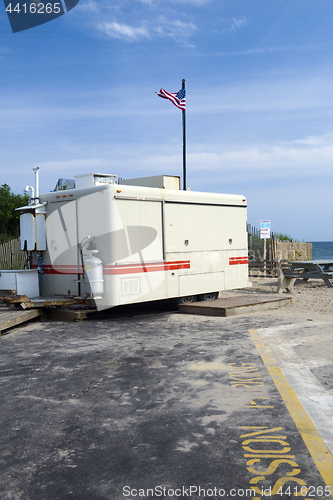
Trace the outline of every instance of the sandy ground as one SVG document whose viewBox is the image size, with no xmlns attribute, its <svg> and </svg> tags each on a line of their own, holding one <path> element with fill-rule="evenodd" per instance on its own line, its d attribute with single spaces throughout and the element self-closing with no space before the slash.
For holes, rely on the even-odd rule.
<svg viewBox="0 0 333 500">
<path fill-rule="evenodd" d="M 306 282 L 302 280 L 296 280 L 292 294 L 279 294 L 279 296 L 287 295 L 292 297 L 292 305 L 287 308 L 293 313 L 309 313 L 325 315 L 333 315 L 333 288 L 329 288 L 322 280 L 315 280 L 313 279 Z M 239 295 L 253 294 L 257 295 L 270 293 L 276 295 L 277 278 L 250 278 L 251 287 L 247 289 L 220 292 L 219 298 L 233 297 Z"/>
</svg>

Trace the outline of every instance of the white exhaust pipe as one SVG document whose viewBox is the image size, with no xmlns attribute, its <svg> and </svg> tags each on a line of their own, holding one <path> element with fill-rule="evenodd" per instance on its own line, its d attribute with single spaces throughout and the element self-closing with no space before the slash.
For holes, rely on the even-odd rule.
<svg viewBox="0 0 333 500">
<path fill-rule="evenodd" d="M 35 203 L 36 205 L 39 201 L 39 167 L 37 166 L 38 167 L 34 167 L 33 170 L 35 173 Z"/>
</svg>

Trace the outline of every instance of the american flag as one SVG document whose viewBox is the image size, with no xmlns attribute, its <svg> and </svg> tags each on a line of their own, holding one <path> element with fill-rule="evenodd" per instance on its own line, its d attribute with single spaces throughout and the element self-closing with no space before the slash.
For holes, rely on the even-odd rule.
<svg viewBox="0 0 333 500">
<path fill-rule="evenodd" d="M 185 88 L 182 88 L 182 89 L 177 92 L 179 93 L 169 93 L 163 89 L 160 89 L 160 91 L 155 93 L 159 96 L 165 99 L 168 99 L 178 108 L 185 111 L 186 107 L 186 93 Z"/>
</svg>

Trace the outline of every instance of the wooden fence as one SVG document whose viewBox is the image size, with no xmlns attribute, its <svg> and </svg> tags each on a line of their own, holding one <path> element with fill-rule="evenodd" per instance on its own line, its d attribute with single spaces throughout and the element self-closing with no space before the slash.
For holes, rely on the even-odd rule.
<svg viewBox="0 0 333 500">
<path fill-rule="evenodd" d="M 266 255 L 264 256 L 264 250 L 263 239 L 260 238 L 260 231 L 251 225 L 248 225 L 248 238 L 249 258 L 249 262 L 257 262 L 267 260 L 275 261 L 282 260 L 296 261 L 311 260 L 312 258 L 312 244 L 310 243 L 290 241 L 280 241 L 276 239 L 274 233 L 271 234 L 271 238 L 266 240 Z"/>
<path fill-rule="evenodd" d="M 269 250 L 270 254 L 270 258 L 277 260 L 301 261 L 312 260 L 312 243 L 283 241 L 273 241 Z"/>
<path fill-rule="evenodd" d="M 258 244 L 249 249 L 249 262 L 255 262 L 267 260 L 276 261 L 280 260 L 299 261 L 312 260 L 312 243 L 283 241 L 277 241 L 273 239 L 267 240 L 266 255 L 263 255 L 263 240 L 261 240 L 261 245 Z"/>
<path fill-rule="evenodd" d="M 0 269 L 4 270 L 23 269 L 26 258 L 25 254 L 20 248 L 20 239 L 16 239 L 5 243 L 0 244 Z"/>
</svg>

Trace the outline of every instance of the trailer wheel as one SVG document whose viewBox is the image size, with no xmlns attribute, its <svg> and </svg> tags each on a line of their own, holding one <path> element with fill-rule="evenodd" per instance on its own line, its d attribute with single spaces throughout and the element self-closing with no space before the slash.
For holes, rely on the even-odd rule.
<svg viewBox="0 0 333 500">
<path fill-rule="evenodd" d="M 199 296 L 199 298 L 201 301 L 214 300 L 218 299 L 219 292 L 208 292 L 210 293 L 203 294 Z"/>
<path fill-rule="evenodd" d="M 197 301 L 197 296 L 193 296 L 193 295 L 191 296 L 179 297 L 178 300 L 178 304 L 183 304 L 195 302 Z"/>
</svg>

